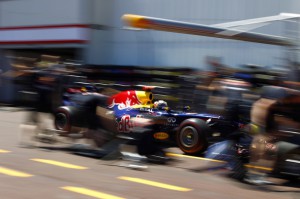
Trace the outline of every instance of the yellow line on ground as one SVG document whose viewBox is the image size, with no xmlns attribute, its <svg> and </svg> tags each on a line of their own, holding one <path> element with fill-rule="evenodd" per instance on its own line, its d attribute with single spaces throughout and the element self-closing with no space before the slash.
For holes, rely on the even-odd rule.
<svg viewBox="0 0 300 199">
<path fill-rule="evenodd" d="M 5 174 L 10 176 L 19 177 L 29 177 L 33 176 L 33 175 L 26 173 L 10 169 L 2 167 L 0 167 L 0 173 Z"/>
<path fill-rule="evenodd" d="M 65 163 L 52 160 L 42 159 L 31 159 L 31 160 L 44 163 L 53 165 L 67 168 L 74 169 L 79 169 L 83 170 L 84 169 L 89 169 L 86 167 L 84 167 L 76 165 Z"/>
<path fill-rule="evenodd" d="M 62 189 L 78 193 L 89 196 L 102 199 L 125 199 L 117 196 L 116 196 L 100 192 L 84 188 L 80 187 L 64 186 L 66 187 L 61 187 Z"/>
<path fill-rule="evenodd" d="M 179 154 L 169 153 L 167 153 L 167 156 L 181 157 L 195 159 L 203 160 L 207 161 L 218 162 L 223 163 L 224 161 L 212 159 L 199 157 L 192 156 Z M 262 170 L 271 171 L 274 169 L 267 167 L 257 166 L 246 164 L 245 167 L 258 169 Z"/>
<path fill-rule="evenodd" d="M 176 186 L 162 183 L 148 180 L 137 178 L 128 177 L 124 176 L 120 176 L 120 177 L 117 178 L 120 179 L 129 181 L 148 185 L 162 188 L 167 189 L 178 191 L 187 192 L 187 191 L 191 191 L 192 189 L 181 187 Z"/>
<path fill-rule="evenodd" d="M 171 153 L 167 153 L 167 156 L 181 157 L 195 159 L 204 160 L 206 161 L 219 162 L 221 163 L 224 162 L 224 161 L 212 159 L 199 157 L 186 155 L 178 154 Z"/>
<path fill-rule="evenodd" d="M 12 151 L 8 151 L 6 150 L 0 149 L 0 153 L 8 153 Z"/>
<path fill-rule="evenodd" d="M 259 166 L 257 166 L 246 164 L 245 167 L 258 169 L 262 170 L 271 171 L 274 169 L 271 168 Z"/>
</svg>

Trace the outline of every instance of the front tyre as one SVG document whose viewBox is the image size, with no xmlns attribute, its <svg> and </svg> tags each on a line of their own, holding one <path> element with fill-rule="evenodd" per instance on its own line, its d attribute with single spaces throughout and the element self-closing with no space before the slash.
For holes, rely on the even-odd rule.
<svg viewBox="0 0 300 199">
<path fill-rule="evenodd" d="M 289 153 L 283 155 L 278 161 L 273 172 L 274 173 L 278 175 L 278 174 L 282 177 L 286 179 L 292 180 L 296 180 L 300 178 L 300 149 L 296 150 L 295 150 L 288 152 Z"/>
<path fill-rule="evenodd" d="M 195 155 L 204 152 L 207 148 L 208 145 L 206 137 L 207 132 L 210 130 L 206 123 L 202 120 L 194 118 L 192 118 L 186 120 L 182 122 L 177 133 L 177 143 L 180 149 L 185 153 L 191 155 Z"/>
</svg>

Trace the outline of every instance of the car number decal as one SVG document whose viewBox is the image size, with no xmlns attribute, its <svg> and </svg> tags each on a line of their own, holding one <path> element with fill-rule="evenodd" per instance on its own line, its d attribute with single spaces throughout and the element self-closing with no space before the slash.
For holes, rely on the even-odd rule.
<svg viewBox="0 0 300 199">
<path fill-rule="evenodd" d="M 121 132 L 130 132 L 130 131 L 132 128 L 132 124 L 130 120 L 130 115 L 124 115 L 118 123 L 118 131 Z"/>
</svg>

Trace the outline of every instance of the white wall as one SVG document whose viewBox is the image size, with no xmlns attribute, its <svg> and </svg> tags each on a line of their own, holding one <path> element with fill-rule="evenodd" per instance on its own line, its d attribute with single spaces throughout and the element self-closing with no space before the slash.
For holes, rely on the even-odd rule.
<svg viewBox="0 0 300 199">
<path fill-rule="evenodd" d="M 275 15 L 281 12 L 289 12 L 300 13 L 300 0 L 294 0 L 216 0 L 12 0 L 8 1 L 0 1 L 0 27 L 60 24 L 99 24 L 99 28 L 93 29 L 90 35 L 91 40 L 84 54 L 85 61 L 90 64 L 111 64 L 157 66 L 171 66 L 204 67 L 205 56 L 222 56 L 225 64 L 236 66 L 247 63 L 252 63 L 262 65 L 279 65 L 286 52 L 282 47 L 213 38 L 147 30 L 143 31 L 124 30 L 121 16 L 128 13 L 206 24 L 213 24 L 246 19 Z M 258 32 L 279 35 L 287 35 L 286 26 L 279 22 L 270 26 L 255 30 Z"/>
<path fill-rule="evenodd" d="M 82 0 L 12 0 L 10 1 L 6 1 L 0 2 L 0 27 L 23 26 L 39 25 L 60 24 L 67 24 L 82 23 L 83 21 L 79 13 L 81 2 Z"/>
<path fill-rule="evenodd" d="M 90 63 L 132 65 L 161 66 L 170 66 L 205 67 L 205 56 L 218 56 L 222 57 L 225 63 L 234 67 L 243 64 L 251 63 L 255 64 L 273 66 L 282 64 L 282 58 L 285 56 L 283 47 L 229 40 L 219 39 L 197 36 L 147 30 L 145 31 L 138 31 L 122 30 L 123 24 L 120 18 L 124 14 L 129 13 L 176 20 L 206 24 L 213 24 L 246 19 L 276 15 L 282 12 L 300 12 L 300 7 L 295 0 L 287 0 L 283 2 L 279 0 L 228 0 L 224 1 L 220 0 L 188 0 L 186 1 L 178 0 L 115 0 L 106 1 L 102 0 L 95 8 L 95 10 L 101 9 L 94 21 L 109 24 L 114 28 L 108 31 L 109 38 L 104 39 L 105 48 L 109 50 L 108 60 L 106 54 L 101 55 L 103 48 L 99 44 L 101 34 L 95 34 L 93 43 L 87 61 Z M 285 36 L 285 25 L 281 22 L 275 22 L 274 24 L 254 31 L 262 33 L 266 33 Z M 107 11 L 103 17 L 103 9 Z M 103 8 L 103 2 L 105 2 L 105 8 Z"/>
<path fill-rule="evenodd" d="M 99 25 L 99 27 L 92 29 L 90 35 L 91 41 L 87 47 L 85 53 L 84 58 L 85 56 L 85 61 L 89 64 L 114 64 L 115 62 L 112 57 L 112 50 L 113 36 L 111 32 L 114 25 L 112 20 L 113 18 L 115 9 L 114 4 L 114 0 L 91 0 L 90 8 L 89 13 L 92 17 L 91 22 L 93 24 Z"/>
</svg>

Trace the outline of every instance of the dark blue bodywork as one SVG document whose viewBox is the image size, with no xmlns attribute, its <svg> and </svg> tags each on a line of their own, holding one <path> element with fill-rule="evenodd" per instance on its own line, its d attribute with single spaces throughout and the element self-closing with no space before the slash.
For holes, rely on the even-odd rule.
<svg viewBox="0 0 300 199">
<path fill-rule="evenodd" d="M 130 122 L 130 119 L 134 117 L 149 118 L 157 117 L 164 118 L 164 122 L 157 125 L 155 130 L 158 132 L 163 132 L 168 134 L 168 139 L 164 141 L 175 141 L 176 133 L 181 123 L 186 120 L 192 118 L 196 118 L 205 121 L 207 125 L 211 128 L 211 132 L 207 132 L 206 137 L 208 142 L 212 143 L 223 140 L 230 134 L 235 131 L 242 127 L 245 124 L 238 121 L 232 121 L 228 120 L 222 116 L 213 114 L 205 113 L 195 113 L 186 111 L 168 110 L 160 110 L 152 108 L 137 108 L 129 107 L 124 109 L 120 109 L 116 106 L 111 108 L 114 110 L 115 115 L 117 124 L 121 124 L 121 128 L 118 129 L 120 133 L 130 133 L 134 128 L 134 124 Z M 125 126 L 127 122 L 127 127 Z"/>
</svg>

